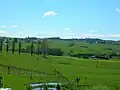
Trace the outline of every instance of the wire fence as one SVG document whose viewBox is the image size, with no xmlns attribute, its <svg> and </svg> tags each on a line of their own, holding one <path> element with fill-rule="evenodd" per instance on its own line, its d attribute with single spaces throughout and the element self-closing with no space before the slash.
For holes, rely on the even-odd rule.
<svg viewBox="0 0 120 90">
<path fill-rule="evenodd" d="M 26 69 L 20 68 L 10 65 L 6 65 L 0 64 L 0 72 L 11 74 L 13 75 L 26 76 L 30 77 L 32 79 L 33 76 L 55 76 L 55 74 L 53 73 L 42 72 L 31 69 Z"/>
<path fill-rule="evenodd" d="M 30 69 L 26 69 L 15 67 L 16 66 L 6 65 L 0 64 L 0 72 L 6 73 L 9 74 L 23 76 L 27 76 L 31 79 L 33 79 L 33 76 L 46 76 L 45 79 L 47 77 L 51 78 L 49 76 L 50 76 L 54 77 L 52 78 L 51 79 L 55 78 L 56 74 L 54 73 L 50 73 L 42 72 Z M 120 90 L 120 87 L 116 85 L 83 85 L 81 84 L 75 85 L 75 83 L 71 83 L 71 84 L 67 81 L 69 80 L 63 80 L 64 79 L 62 75 L 58 73 L 58 72 L 59 71 L 54 71 L 59 74 L 58 75 L 58 77 L 60 77 L 64 82 L 67 82 L 65 83 L 69 85 L 66 85 L 69 87 L 67 88 L 72 88 L 68 86 L 71 85 L 71 86 L 75 86 L 76 87 L 72 90 L 99 90 L 97 89 L 102 90 Z M 59 78 L 54 79 L 56 80 Z"/>
</svg>

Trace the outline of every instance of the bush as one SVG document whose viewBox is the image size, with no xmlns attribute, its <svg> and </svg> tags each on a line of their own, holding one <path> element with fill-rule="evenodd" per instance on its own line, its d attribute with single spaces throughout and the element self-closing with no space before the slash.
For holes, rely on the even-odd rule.
<svg viewBox="0 0 120 90">
<path fill-rule="evenodd" d="M 83 48 L 88 48 L 88 46 L 79 46 Z"/>
<path fill-rule="evenodd" d="M 63 55 L 63 51 L 59 48 L 48 48 L 48 54 L 51 55 L 62 56 Z"/>
<path fill-rule="evenodd" d="M 109 60 L 110 56 L 106 55 L 99 55 L 101 56 L 96 56 L 96 58 Z"/>
<path fill-rule="evenodd" d="M 112 48 L 104 48 L 104 50 L 112 50 Z"/>
<path fill-rule="evenodd" d="M 86 59 L 93 56 L 95 54 L 72 54 L 69 56 L 81 58 L 86 58 Z"/>
</svg>

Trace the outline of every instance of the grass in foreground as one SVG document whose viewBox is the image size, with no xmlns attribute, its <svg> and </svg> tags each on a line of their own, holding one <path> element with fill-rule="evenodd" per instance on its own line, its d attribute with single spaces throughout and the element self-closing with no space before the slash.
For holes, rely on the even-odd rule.
<svg viewBox="0 0 120 90">
<path fill-rule="evenodd" d="M 118 61 L 114 61 L 110 60 L 108 61 L 104 60 L 100 60 L 98 63 L 98 68 L 96 68 L 96 62 L 98 61 L 92 60 L 87 60 L 65 57 L 58 57 L 50 56 L 46 59 L 44 59 L 40 56 L 39 55 L 39 60 L 37 60 L 38 56 L 35 55 L 31 56 L 28 54 L 24 54 L 18 55 L 17 53 L 13 55 L 14 54 L 8 53 L 3 53 L 1 58 L 0 56 L 0 64 L 11 65 L 22 68 L 27 68 L 27 69 L 31 68 L 35 70 L 51 73 L 52 73 L 52 64 L 54 64 L 54 65 L 57 69 L 59 71 L 70 80 L 74 80 L 78 75 L 81 79 L 80 83 L 83 84 L 87 83 L 88 84 L 92 85 L 93 84 L 114 84 L 119 85 L 120 83 L 120 62 Z M 13 89 L 14 90 L 23 90 L 24 86 L 25 83 L 34 82 L 39 82 L 41 79 L 38 77 L 34 78 L 34 80 L 30 80 L 30 78 L 26 76 L 21 76 L 23 77 L 12 75 L 10 75 L 4 74 L 4 87 L 12 87 Z M 49 80 L 52 79 L 48 77 L 47 79 Z M 85 82 L 85 77 L 87 78 Z M 45 78 L 41 80 L 46 80 Z"/>
</svg>

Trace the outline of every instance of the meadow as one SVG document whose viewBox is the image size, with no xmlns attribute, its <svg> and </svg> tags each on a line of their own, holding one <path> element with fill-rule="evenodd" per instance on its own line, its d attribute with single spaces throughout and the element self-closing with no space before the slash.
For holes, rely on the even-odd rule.
<svg viewBox="0 0 120 90">
<path fill-rule="evenodd" d="M 71 57 L 67 54 L 71 51 L 71 49 L 73 54 L 82 53 L 82 54 L 95 53 L 99 54 L 104 53 L 109 54 L 115 52 L 119 52 L 120 50 L 120 45 L 104 44 L 93 43 L 91 44 L 87 42 L 72 41 L 56 40 L 48 40 L 48 47 L 51 48 L 60 48 L 63 52 L 64 50 L 64 55 L 62 56 L 56 56 L 48 55 L 47 58 L 43 58 L 42 54 L 41 56 L 40 54 L 39 56 L 35 54 L 31 55 L 30 53 L 24 53 L 18 54 L 18 51 L 15 51 L 14 55 L 13 53 L 12 55 L 12 51 L 6 52 L 6 45 L 7 44 L 3 43 L 3 51 L 4 52 L 0 53 L 0 64 L 5 65 L 14 66 L 18 68 L 36 70 L 41 72 L 45 72 L 51 74 L 55 73 L 53 69 L 53 65 L 63 76 L 67 77 L 69 81 L 74 83 L 74 81 L 78 76 L 80 79 L 80 80 L 79 84 L 96 85 L 114 85 L 120 87 L 120 60 L 118 59 L 111 59 L 107 60 L 101 59 L 89 59 L 81 58 Z M 56 76 L 55 75 L 51 76 L 49 75 L 45 76 L 33 75 L 33 79 L 30 79 L 30 76 L 25 74 L 21 75 L 11 74 L 12 75 L 7 74 L 8 70 L 1 67 L 0 68 L 0 72 L 2 72 L 4 79 L 4 83 L 3 87 L 11 87 L 12 89 L 13 90 L 25 90 L 24 84 L 37 82 L 46 81 L 56 81 L 60 78 L 61 78 L 63 83 L 68 83 L 68 81 L 63 79 L 62 77 Z M 23 41 L 21 49 L 26 49 L 26 47 L 31 45 L 32 44 Z M 15 49 L 17 50 L 19 47 L 17 42 L 15 45 Z M 10 41 L 9 45 L 9 49 L 12 49 L 12 44 Z M 34 46 L 37 51 L 37 44 L 34 43 Z M 13 70 L 13 72 L 19 72 L 14 70 Z M 69 46 L 72 44 L 74 44 L 73 46 Z M 111 50 L 109 50 L 105 48 L 109 48 Z M 113 90 L 117 90 L 115 89 L 110 89 Z M 96 66 L 97 64 L 97 68 Z"/>
<path fill-rule="evenodd" d="M 32 55 L 22 53 L 20 56 L 18 53 L 13 54 L 9 53 L 3 53 L 0 58 L 0 64 L 7 65 L 12 65 L 20 68 L 24 68 L 28 69 L 31 68 L 35 70 L 38 70 L 44 72 L 53 73 L 53 70 L 52 65 L 54 64 L 57 70 L 59 71 L 66 77 L 71 81 L 75 80 L 76 77 L 80 77 L 80 84 L 87 84 L 91 85 L 98 84 L 105 84 L 120 85 L 120 61 L 110 60 L 109 61 L 105 60 L 99 60 L 97 69 L 96 66 L 96 61 L 94 60 L 81 59 L 68 57 L 66 56 L 49 56 L 45 59 L 41 56 L 39 56 L 39 60 L 37 60 L 38 55 L 37 57 L 37 55 L 30 56 Z M 34 76 L 32 81 L 28 76 L 7 75 L 7 73 L 3 73 L 4 79 L 4 87 L 12 87 L 13 89 L 14 90 L 23 90 L 24 88 L 24 84 L 26 84 L 32 82 L 49 81 L 51 81 L 57 79 L 56 76 L 51 78 L 50 76 L 47 76 L 47 79 L 41 76 Z M 85 81 L 85 77 L 87 78 Z M 66 82 L 68 81 L 64 81 L 62 82 Z"/>
</svg>

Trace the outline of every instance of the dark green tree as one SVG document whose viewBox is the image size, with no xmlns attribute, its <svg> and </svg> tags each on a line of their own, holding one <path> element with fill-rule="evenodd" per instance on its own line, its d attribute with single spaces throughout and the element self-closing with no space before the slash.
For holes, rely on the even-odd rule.
<svg viewBox="0 0 120 90">
<path fill-rule="evenodd" d="M 3 43 L 4 42 L 0 41 L 0 52 L 2 52 L 2 49 Z"/>
<path fill-rule="evenodd" d="M 20 55 L 21 51 L 21 39 L 19 42 L 19 48 L 18 52 Z"/>
<path fill-rule="evenodd" d="M 37 53 L 39 57 L 40 51 L 40 41 L 38 39 L 37 46 Z"/>
<path fill-rule="evenodd" d="M 2 59 L 2 55 L 3 43 L 4 39 L 2 38 L 0 38 L 0 51 L 1 57 Z"/>
<path fill-rule="evenodd" d="M 31 42 L 31 55 L 33 55 L 34 46 L 34 42 L 32 40 Z"/>
<path fill-rule="evenodd" d="M 12 52 L 14 55 L 15 49 L 15 40 L 13 38 L 12 45 Z"/>
<path fill-rule="evenodd" d="M 44 59 L 45 58 L 47 53 L 48 47 L 47 39 L 43 39 L 42 42 L 41 46 L 43 55 Z"/>
<path fill-rule="evenodd" d="M 9 44 L 8 40 L 7 38 L 6 45 L 6 52 L 8 52 L 9 47 L 8 43 Z"/>
</svg>

